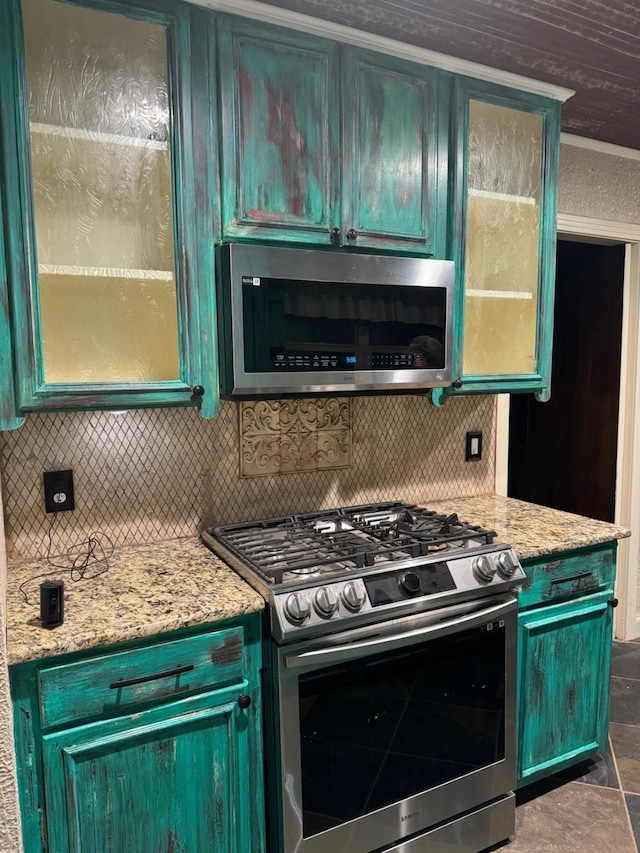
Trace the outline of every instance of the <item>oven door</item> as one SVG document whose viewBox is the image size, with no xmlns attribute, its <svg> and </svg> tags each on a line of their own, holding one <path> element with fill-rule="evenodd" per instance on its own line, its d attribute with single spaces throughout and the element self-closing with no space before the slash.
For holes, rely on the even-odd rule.
<svg viewBox="0 0 640 853">
<path fill-rule="evenodd" d="M 508 594 L 394 620 L 287 647 L 273 648 L 277 706 L 277 756 L 280 766 L 277 848 L 286 853 L 370 853 L 507 792 L 516 782 L 515 729 L 517 598 Z"/>
</svg>

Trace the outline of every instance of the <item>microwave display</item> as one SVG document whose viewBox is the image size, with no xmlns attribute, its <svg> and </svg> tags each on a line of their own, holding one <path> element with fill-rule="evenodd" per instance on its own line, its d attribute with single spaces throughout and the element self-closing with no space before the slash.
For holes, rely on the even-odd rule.
<svg viewBox="0 0 640 853">
<path fill-rule="evenodd" d="M 446 309 L 447 292 L 445 287 L 422 287 L 400 288 L 394 285 L 317 281 L 262 277 L 242 276 L 245 369 L 251 373 L 356 371 L 387 370 L 444 369 L 445 363 Z"/>
</svg>

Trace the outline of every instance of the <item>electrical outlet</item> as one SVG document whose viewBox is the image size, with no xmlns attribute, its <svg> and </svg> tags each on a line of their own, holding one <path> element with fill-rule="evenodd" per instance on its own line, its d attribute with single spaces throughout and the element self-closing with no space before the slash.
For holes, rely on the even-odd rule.
<svg viewBox="0 0 640 853">
<path fill-rule="evenodd" d="M 482 457 L 482 431 L 470 431 L 466 433 L 466 461 L 480 461 Z"/>
<path fill-rule="evenodd" d="M 73 478 L 73 474 L 71 469 L 68 470 L 45 472 L 43 474 L 46 513 L 75 510 Z"/>
</svg>

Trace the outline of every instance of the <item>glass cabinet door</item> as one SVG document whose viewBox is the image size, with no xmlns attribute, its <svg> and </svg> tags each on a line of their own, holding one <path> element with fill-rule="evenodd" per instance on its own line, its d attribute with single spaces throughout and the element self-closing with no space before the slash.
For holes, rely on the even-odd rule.
<svg viewBox="0 0 640 853">
<path fill-rule="evenodd" d="M 454 389 L 434 389 L 433 398 L 437 404 L 451 394 L 487 392 L 533 391 L 542 399 L 548 399 L 550 387 L 552 323 L 555 264 L 557 162 L 559 150 L 559 103 L 548 99 L 514 92 L 472 80 L 458 83 L 457 98 L 458 135 L 452 226 L 452 250 L 458 278 L 454 370 L 458 380 Z"/>
<path fill-rule="evenodd" d="M 121 405 L 160 403 L 162 396 L 175 405 L 194 402 L 193 385 L 206 385 L 210 396 L 215 391 L 189 338 L 199 333 L 199 314 L 188 303 L 197 300 L 196 216 L 188 190 L 195 184 L 191 156 L 185 144 L 191 132 L 189 107 L 199 88 L 190 85 L 188 60 L 178 59 L 191 44 L 189 13 L 171 6 L 135 4 L 123 14 L 121 3 L 110 12 L 108 3 L 78 5 L 56 0 L 21 0 L 24 109 L 15 119 L 24 141 L 22 192 L 27 215 L 25 244 L 29 244 L 31 288 L 25 298 L 32 340 L 25 360 L 32 375 L 32 387 L 21 395 L 24 410 L 65 407 L 64 396 L 73 398 L 73 407 L 82 407 L 84 392 L 98 408 L 101 395 Z M 145 391 L 156 395 L 152 401 L 134 395 Z M 213 260 L 207 276 L 213 290 Z M 209 176 L 199 176 L 206 187 Z"/>
<path fill-rule="evenodd" d="M 472 99 L 469 104 L 467 184 L 467 201 L 465 231 L 465 293 L 463 371 L 464 375 L 529 374 L 535 371 L 536 326 L 538 298 L 541 179 L 543 124 L 542 116 Z"/>
<path fill-rule="evenodd" d="M 109 13 L 62 4 L 51 0 L 25 0 L 23 10 L 29 105 L 33 189 L 44 377 L 46 383 L 127 382 L 179 380 L 178 321 L 174 248 L 167 54 L 164 26 Z"/>
</svg>

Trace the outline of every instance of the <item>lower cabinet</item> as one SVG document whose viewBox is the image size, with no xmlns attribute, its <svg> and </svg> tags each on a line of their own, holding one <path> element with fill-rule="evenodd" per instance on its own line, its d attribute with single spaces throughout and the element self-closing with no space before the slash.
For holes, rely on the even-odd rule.
<svg viewBox="0 0 640 853">
<path fill-rule="evenodd" d="M 150 853 L 154 851 L 196 853 L 264 853 L 264 829 L 259 678 L 259 618 L 256 614 L 227 628 L 147 646 L 53 666 L 54 660 L 14 668 L 11 679 L 16 691 L 16 733 L 25 853 L 48 850 L 57 853 Z M 35 721 L 24 715 L 27 704 L 34 710 L 37 704 L 41 712 Z M 95 711 L 100 686 L 104 700 L 97 715 Z M 67 724 L 62 718 L 61 707 L 69 708 Z M 99 719 L 86 721 L 86 709 Z M 200 690 L 206 681 L 217 689 Z"/>
<path fill-rule="evenodd" d="M 609 682 L 612 642 L 613 583 L 615 574 L 615 543 L 609 543 L 605 548 L 537 562 L 523 567 L 528 576 L 528 582 L 522 594 L 519 624 L 518 781 L 520 787 L 590 757 L 606 747 L 609 716 Z"/>
</svg>

